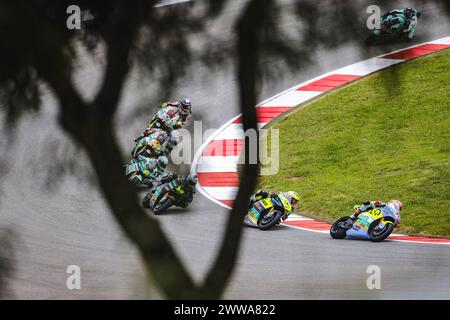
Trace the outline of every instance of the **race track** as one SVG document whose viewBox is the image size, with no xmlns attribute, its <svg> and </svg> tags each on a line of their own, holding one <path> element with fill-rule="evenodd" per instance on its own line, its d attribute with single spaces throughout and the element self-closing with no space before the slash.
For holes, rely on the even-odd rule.
<svg viewBox="0 0 450 320">
<path fill-rule="evenodd" d="M 136 250 L 121 233 L 108 210 L 102 197 L 89 180 L 89 169 L 84 156 L 74 149 L 57 125 L 55 102 L 50 94 L 45 94 L 42 114 L 26 116 L 17 130 L 14 143 L 8 144 L 5 138 L 0 141 L 1 160 L 8 165 L 0 184 L 0 236 L 8 232 L 10 242 L 0 241 L 0 255 L 6 256 L 12 272 L 6 274 L 6 288 L 1 298 L 54 299 L 105 298 L 109 299 L 128 298 L 144 299 L 161 297 L 155 288 L 146 284 L 146 278 Z M 282 226 L 273 231 L 265 232 L 245 227 L 243 244 L 232 280 L 225 294 L 225 298 L 280 299 L 323 299 L 327 298 L 348 299 L 411 299 L 416 298 L 431 299 L 450 298 L 450 247 L 441 245 L 393 242 L 375 243 L 356 241 L 336 241 L 325 235 Z M 197 280 L 201 280 L 211 262 L 220 243 L 227 212 L 198 193 L 195 202 L 186 210 L 174 210 L 158 218 L 181 256 Z M 189 95 L 194 103 L 195 119 L 203 119 L 203 129 L 217 128 L 238 113 L 235 75 L 232 68 L 211 73 L 202 66 L 194 66 L 189 75 L 180 81 L 174 95 Z M 312 63 L 298 72 L 287 75 L 265 86 L 260 101 L 297 84 L 332 70 L 406 46 L 375 47 L 368 51 L 359 50 L 357 44 L 350 42 L 336 48 L 318 50 Z M 158 98 L 149 96 L 149 85 L 133 74 L 129 79 L 127 89 L 123 98 L 118 123 L 121 145 L 127 150 L 135 135 L 146 124 L 148 117 L 130 121 L 127 117 L 131 108 L 136 108 L 147 100 Z M 439 8 L 421 1 L 409 1 L 422 9 L 424 15 L 419 24 L 417 36 L 412 44 L 448 36 L 450 24 Z M 100 80 L 99 65 L 94 61 L 83 61 L 77 79 L 78 87 L 88 96 L 92 95 Z M 66 268 L 70 265 L 80 265 L 82 273 L 82 289 L 70 291 L 66 287 Z M 381 290 L 368 290 L 366 285 L 368 265 L 379 265 L 382 273 Z M 211 29 L 224 37 L 229 33 L 231 19 L 220 19 Z M 75 173 L 61 176 L 58 170 L 48 171 L 49 162 L 54 169 L 63 161 L 68 164 L 67 171 Z M 227 17 L 237 15 L 243 2 L 237 0 L 226 10 Z M 362 15 L 371 1 L 361 1 Z M 393 1 L 392 7 L 401 7 L 406 1 Z M 46 188 L 46 181 L 51 181 L 52 188 Z M 287 18 L 284 26 L 290 27 Z M 282 1 L 287 7 L 290 1 Z"/>
</svg>

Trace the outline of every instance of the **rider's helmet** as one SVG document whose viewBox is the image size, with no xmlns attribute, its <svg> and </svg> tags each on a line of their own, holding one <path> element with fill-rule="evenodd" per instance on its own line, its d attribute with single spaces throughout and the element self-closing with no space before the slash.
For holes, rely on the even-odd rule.
<svg viewBox="0 0 450 320">
<path fill-rule="evenodd" d="M 191 110 L 191 100 L 188 98 L 183 98 L 178 101 L 178 105 L 180 110 L 180 113 L 184 115 L 186 114 L 190 114 Z"/>
<path fill-rule="evenodd" d="M 415 14 L 415 10 L 412 8 L 407 8 L 404 10 L 404 14 L 407 19 L 410 19 Z"/>
<path fill-rule="evenodd" d="M 298 208 L 300 199 L 300 197 L 298 193 L 294 191 L 289 191 L 285 193 L 282 194 L 290 201 L 291 206 L 294 208 Z"/>
<path fill-rule="evenodd" d="M 167 167 L 168 162 L 168 158 L 165 156 L 159 156 L 157 159 L 157 163 L 159 167 L 163 170 Z"/>
<path fill-rule="evenodd" d="M 403 203 L 402 205 L 401 201 L 397 200 L 391 200 L 390 203 L 399 211 L 401 211 L 403 208 Z"/>
</svg>

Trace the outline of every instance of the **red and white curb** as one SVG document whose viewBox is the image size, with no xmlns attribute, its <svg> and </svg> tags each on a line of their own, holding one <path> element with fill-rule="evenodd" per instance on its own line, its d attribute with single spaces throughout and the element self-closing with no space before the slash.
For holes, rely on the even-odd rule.
<svg viewBox="0 0 450 320">
<path fill-rule="evenodd" d="M 441 39 L 393 52 L 344 67 L 295 86 L 268 99 L 256 106 L 258 129 L 262 128 L 273 119 L 299 105 L 308 101 L 324 93 L 367 75 L 396 64 L 445 49 L 450 48 L 450 36 Z M 239 186 L 239 180 L 237 170 L 237 163 L 244 144 L 244 134 L 241 115 L 237 115 L 212 134 L 196 153 L 191 170 L 191 174 L 197 174 L 199 183 L 196 188 L 206 197 L 221 206 L 231 209 L 234 200 Z M 330 224 L 303 217 L 299 215 L 292 215 L 282 224 L 295 228 L 318 232 L 329 233 Z M 450 245 L 450 239 L 423 237 L 416 237 L 398 234 L 394 234 L 389 237 L 390 240 L 426 243 L 437 243 Z"/>
</svg>

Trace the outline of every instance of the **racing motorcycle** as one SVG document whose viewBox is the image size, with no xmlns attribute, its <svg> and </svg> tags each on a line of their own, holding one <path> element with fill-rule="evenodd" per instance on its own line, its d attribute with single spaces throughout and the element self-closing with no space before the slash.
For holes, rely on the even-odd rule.
<svg viewBox="0 0 450 320">
<path fill-rule="evenodd" d="M 165 153 L 168 149 L 170 138 L 167 132 L 160 129 L 151 129 L 149 135 L 141 137 L 137 142 L 134 148 L 131 153 L 133 158 L 137 158 L 138 155 L 141 155 L 145 157 L 157 157 Z"/>
<path fill-rule="evenodd" d="M 167 132 L 169 132 L 176 129 L 177 126 L 180 120 L 180 116 L 179 113 L 178 108 L 174 107 L 168 107 L 168 111 L 167 108 L 159 110 L 155 115 L 148 127 L 150 128 L 154 128 L 161 129 Z"/>
<path fill-rule="evenodd" d="M 152 187 L 153 183 L 159 175 L 159 171 L 158 173 L 157 170 L 153 170 L 153 172 L 150 172 L 149 168 L 157 168 L 158 164 L 158 159 L 148 158 L 140 155 L 131 160 L 126 167 L 126 175 L 128 179 L 132 184 L 137 186 L 142 185 L 147 185 L 148 187 Z"/>
<path fill-rule="evenodd" d="M 406 36 L 406 33 L 403 32 L 404 30 L 408 26 L 408 22 L 403 15 L 390 14 L 382 17 L 380 23 L 380 29 L 374 29 L 366 41 L 366 44 L 370 45 L 379 42 L 393 40 Z M 420 12 L 418 12 L 416 17 L 420 17 Z"/>
<path fill-rule="evenodd" d="M 333 239 L 342 239 L 346 237 L 356 239 L 363 239 L 370 240 L 374 242 L 380 242 L 386 239 L 399 224 L 401 219 L 399 211 L 393 206 L 389 204 L 382 207 L 378 207 L 366 212 L 360 213 L 355 221 L 347 216 L 339 219 L 330 227 L 330 234 Z M 354 209 L 358 209 L 356 205 Z"/>
<path fill-rule="evenodd" d="M 188 176 L 180 177 L 187 182 L 180 185 L 178 177 L 179 176 L 173 175 L 164 179 L 163 183 L 152 189 L 143 199 L 143 206 L 146 208 L 150 208 L 155 214 L 159 214 L 169 209 L 170 207 L 175 206 L 186 208 L 192 201 L 193 195 L 195 192 L 195 186 L 197 182 L 197 178 Z"/>
<path fill-rule="evenodd" d="M 280 194 L 275 198 L 267 198 L 254 202 L 252 206 L 248 211 L 244 219 L 244 223 L 247 225 L 257 227 L 261 230 L 268 230 L 279 224 L 282 220 L 286 220 L 289 214 L 293 212 L 292 206 L 287 198 Z"/>
</svg>

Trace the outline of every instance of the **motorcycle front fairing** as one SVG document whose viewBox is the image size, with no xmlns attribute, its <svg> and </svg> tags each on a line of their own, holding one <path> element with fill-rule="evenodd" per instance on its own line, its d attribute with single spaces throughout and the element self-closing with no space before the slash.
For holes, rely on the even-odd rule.
<svg viewBox="0 0 450 320">
<path fill-rule="evenodd" d="M 158 202 L 171 190 L 169 185 L 170 183 L 169 184 L 165 184 L 157 187 L 153 190 L 153 193 L 151 199 L 151 205 L 154 207 L 156 204 Z"/>
<path fill-rule="evenodd" d="M 128 175 L 134 172 L 139 172 L 140 170 L 140 168 L 136 160 L 132 159 L 134 160 L 129 161 L 131 162 L 126 166 L 126 175 Z"/>
<path fill-rule="evenodd" d="M 373 222 L 377 220 L 382 219 L 378 226 L 382 226 L 387 223 L 392 223 L 397 226 L 400 222 L 400 215 L 391 205 L 386 205 L 383 207 L 371 210 L 367 212 L 361 213 L 358 217 L 357 221 L 355 221 L 352 227 L 348 230 L 346 234 L 348 238 L 363 239 L 370 239 L 369 232 L 368 234 L 369 228 Z"/>
<path fill-rule="evenodd" d="M 399 225 L 401 221 L 400 213 L 396 211 L 396 210 L 393 206 L 389 205 L 386 205 L 386 206 L 382 208 L 382 212 L 383 218 L 387 218 L 387 217 L 392 218 L 393 221 L 394 219 L 394 224 L 397 225 Z"/>
</svg>

